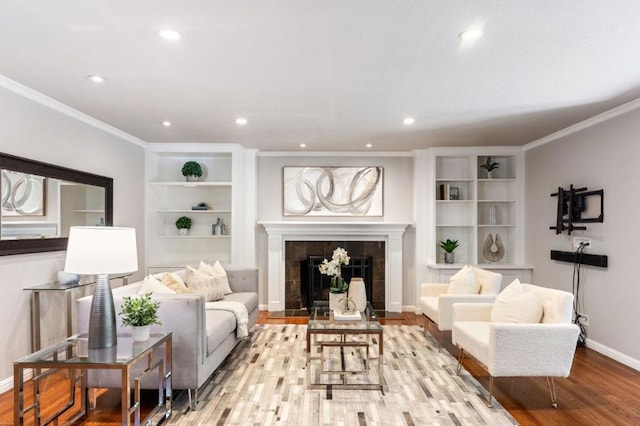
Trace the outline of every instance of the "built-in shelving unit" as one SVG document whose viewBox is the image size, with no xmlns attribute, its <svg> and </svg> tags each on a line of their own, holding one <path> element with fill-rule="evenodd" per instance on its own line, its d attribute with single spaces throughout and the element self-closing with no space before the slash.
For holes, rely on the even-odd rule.
<svg viewBox="0 0 640 426">
<path fill-rule="evenodd" d="M 415 157 L 415 182 L 416 222 L 417 266 L 424 265 L 429 272 L 417 275 L 418 283 L 430 280 L 445 282 L 466 263 L 501 272 L 507 284 L 516 277 L 530 281 L 532 268 L 524 263 L 524 165 L 522 149 L 510 147 L 492 147 L 466 148 L 435 148 L 416 152 Z M 483 247 L 490 234 L 495 243 L 497 234 L 504 246 L 504 255 L 499 261 L 492 261 L 483 256 Z M 446 264 L 439 242 L 446 239 L 457 240 L 460 245 L 455 251 L 455 264 Z M 500 166 L 489 176 L 482 166 L 489 157 Z M 420 186 L 421 181 L 426 183 Z"/>
</svg>

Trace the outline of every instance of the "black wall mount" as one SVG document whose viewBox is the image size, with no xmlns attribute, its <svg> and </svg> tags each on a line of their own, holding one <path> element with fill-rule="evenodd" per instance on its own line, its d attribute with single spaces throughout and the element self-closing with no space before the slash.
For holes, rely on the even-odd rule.
<svg viewBox="0 0 640 426">
<path fill-rule="evenodd" d="M 595 266 L 600 267 L 608 267 L 608 257 L 605 255 L 598 255 L 582 253 L 570 252 L 563 251 L 551 250 L 550 257 L 553 260 L 562 261 L 572 263 L 577 263 L 585 265 Z"/>
<path fill-rule="evenodd" d="M 604 190 L 587 191 L 587 187 L 575 189 L 571 184 L 569 190 L 565 190 L 561 187 L 558 187 L 558 191 L 550 195 L 558 197 L 556 217 L 556 225 L 549 228 L 556 231 L 556 235 L 567 229 L 568 236 L 575 230 L 587 230 L 586 226 L 575 226 L 574 223 L 588 223 L 603 222 Z M 582 214 L 586 209 L 588 197 L 599 197 L 600 203 L 599 216 L 588 218 L 583 218 Z"/>
</svg>

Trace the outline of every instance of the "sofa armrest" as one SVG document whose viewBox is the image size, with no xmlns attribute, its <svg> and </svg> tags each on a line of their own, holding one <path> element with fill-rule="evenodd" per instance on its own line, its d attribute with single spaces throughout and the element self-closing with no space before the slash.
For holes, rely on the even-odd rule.
<svg viewBox="0 0 640 426">
<path fill-rule="evenodd" d="M 421 297 L 436 297 L 443 294 L 447 293 L 448 287 L 449 284 L 443 283 L 422 283 L 420 289 L 421 287 Z"/>
<path fill-rule="evenodd" d="M 571 368 L 580 328 L 574 324 L 492 323 L 490 329 L 488 363 L 487 367 L 490 374 L 497 377 L 504 376 L 537 376 L 568 377 Z"/>
<path fill-rule="evenodd" d="M 234 292 L 253 292 L 258 293 L 258 269 L 256 268 L 225 266 L 225 269 L 231 290 Z"/>
<path fill-rule="evenodd" d="M 490 320 L 493 303 L 454 303 L 452 307 L 452 322 L 461 321 L 482 321 L 489 322 Z"/>
<path fill-rule="evenodd" d="M 438 313 L 439 319 L 438 326 L 439 330 L 451 330 L 453 322 L 453 307 L 454 303 L 483 303 L 492 305 L 497 295 L 481 294 L 443 294 L 438 299 Z"/>
</svg>

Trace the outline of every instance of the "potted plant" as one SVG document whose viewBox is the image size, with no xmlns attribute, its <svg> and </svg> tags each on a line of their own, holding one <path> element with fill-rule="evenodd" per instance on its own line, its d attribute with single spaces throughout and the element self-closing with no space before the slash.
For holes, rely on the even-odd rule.
<svg viewBox="0 0 640 426">
<path fill-rule="evenodd" d="M 493 171 L 498 168 L 500 163 L 492 161 L 492 157 L 487 155 L 485 163 L 481 165 L 481 168 L 483 168 L 486 170 L 488 179 L 491 179 L 493 175 Z"/>
<path fill-rule="evenodd" d="M 439 243 L 440 247 L 444 250 L 444 257 L 445 263 L 452 264 L 455 260 L 454 250 L 459 246 L 458 240 L 453 240 L 447 239 Z"/>
<path fill-rule="evenodd" d="M 123 297 L 120 314 L 123 326 L 129 326 L 133 328 L 133 340 L 138 342 L 148 340 L 150 333 L 150 326 L 154 324 L 161 325 L 157 313 L 159 306 L 159 302 L 151 300 L 151 293 L 147 293 L 143 295 L 134 297 L 127 296 Z"/>
<path fill-rule="evenodd" d="M 350 257 L 348 255 L 346 250 L 338 246 L 333 252 L 332 258 L 331 262 L 326 259 L 318 266 L 320 273 L 331 276 L 331 285 L 329 289 L 329 307 L 331 310 L 338 308 L 343 298 L 344 300 L 343 304 L 348 304 L 347 295 L 348 285 L 341 274 L 341 266 L 349 264 Z"/>
<path fill-rule="evenodd" d="M 180 235 L 187 235 L 188 230 L 190 229 L 192 224 L 192 220 L 188 217 L 184 216 L 180 216 L 175 223 L 176 226 Z"/>
<path fill-rule="evenodd" d="M 202 169 L 199 163 L 192 161 L 188 161 L 183 165 L 182 170 L 182 175 L 186 177 L 187 182 L 197 182 L 202 175 Z"/>
</svg>

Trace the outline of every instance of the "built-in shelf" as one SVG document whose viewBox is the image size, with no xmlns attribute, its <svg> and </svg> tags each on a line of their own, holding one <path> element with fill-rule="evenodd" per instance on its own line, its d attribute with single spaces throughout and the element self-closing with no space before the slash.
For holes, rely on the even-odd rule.
<svg viewBox="0 0 640 426">
<path fill-rule="evenodd" d="M 163 238 L 170 238 L 191 239 L 226 239 L 230 238 L 230 235 L 188 235 L 184 236 L 180 235 L 161 235 L 158 237 Z"/>
<path fill-rule="evenodd" d="M 497 228 L 495 227 L 502 228 L 506 227 L 511 228 L 515 228 L 515 225 L 505 224 L 492 224 L 494 225 L 488 224 L 479 224 L 478 227 L 491 228 Z"/>
<path fill-rule="evenodd" d="M 158 213 L 166 214 L 170 214 L 181 213 L 179 214 L 187 213 L 202 214 L 225 213 L 231 213 L 231 210 L 219 210 L 215 209 L 203 210 L 197 210 L 186 209 L 182 210 L 157 210 Z"/>
<path fill-rule="evenodd" d="M 80 210 L 74 210 L 75 213 L 105 213 L 105 211 L 103 210 L 98 210 L 86 209 L 82 209 Z"/>
<path fill-rule="evenodd" d="M 210 186 L 225 187 L 223 186 L 231 187 L 233 183 L 229 182 L 191 182 L 181 181 L 183 182 L 177 181 L 167 181 L 165 182 L 150 182 L 149 184 L 153 186 L 169 186 L 192 187 L 205 187 Z"/>
</svg>

